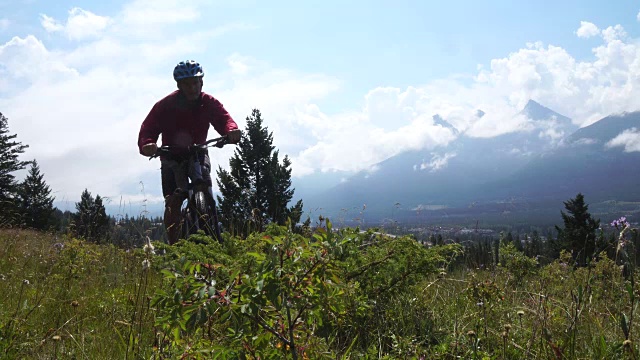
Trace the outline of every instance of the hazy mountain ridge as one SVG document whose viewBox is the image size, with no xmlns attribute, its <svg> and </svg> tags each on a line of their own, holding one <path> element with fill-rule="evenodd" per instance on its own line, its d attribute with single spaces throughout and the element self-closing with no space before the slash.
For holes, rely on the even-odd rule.
<svg viewBox="0 0 640 360">
<path fill-rule="evenodd" d="M 491 211 L 505 207 L 498 204 L 526 204 L 524 211 L 554 206 L 557 213 L 562 206 L 562 202 L 582 191 L 588 201 L 640 201 L 640 194 L 634 183 L 640 174 L 640 152 L 624 152 L 624 147 L 606 147 L 607 143 L 625 130 L 640 127 L 640 112 L 612 115 L 580 129 L 568 118 L 531 100 L 518 115 L 525 115 L 529 120 L 527 129 L 490 138 L 471 138 L 463 133 L 448 146 L 434 150 L 405 152 L 376 164 L 376 172 L 361 172 L 328 190 L 314 196 L 303 196 L 305 207 L 319 208 L 328 215 L 351 209 L 357 209 L 366 204 L 370 219 L 383 218 L 393 209 L 395 213 L 425 210 L 433 212 L 460 213 Z M 440 123 L 445 123 L 446 119 L 433 117 Z"/>
</svg>

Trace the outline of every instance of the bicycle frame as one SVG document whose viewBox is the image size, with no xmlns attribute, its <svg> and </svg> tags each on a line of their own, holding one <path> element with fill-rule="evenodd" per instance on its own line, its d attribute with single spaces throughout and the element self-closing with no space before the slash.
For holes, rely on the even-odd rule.
<svg viewBox="0 0 640 360">
<path fill-rule="evenodd" d="M 201 144 L 197 144 L 187 147 L 188 152 L 182 157 L 180 162 L 187 161 L 188 171 L 187 177 L 188 185 L 187 189 L 182 189 L 186 194 L 186 207 L 183 200 L 183 205 L 181 209 L 181 216 L 182 234 L 185 238 L 199 230 L 203 230 L 208 235 L 213 237 L 222 244 L 223 240 L 221 234 L 221 226 L 218 220 L 216 205 L 211 188 L 204 181 L 202 174 L 202 165 L 200 162 L 200 154 L 208 148 L 213 146 L 221 148 L 227 144 L 227 136 L 208 140 Z M 158 148 L 155 154 L 150 157 L 150 159 L 164 155 L 171 156 L 174 149 L 184 150 L 186 148 L 165 145 Z"/>
</svg>

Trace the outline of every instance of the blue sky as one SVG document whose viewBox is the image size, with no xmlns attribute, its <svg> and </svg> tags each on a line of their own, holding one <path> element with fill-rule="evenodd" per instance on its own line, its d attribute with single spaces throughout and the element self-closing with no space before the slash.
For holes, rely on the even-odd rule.
<svg viewBox="0 0 640 360">
<path fill-rule="evenodd" d="M 147 197 L 159 202 L 158 165 L 138 156 L 134 145 L 140 123 L 154 102 L 175 88 L 170 72 L 177 61 L 194 58 L 205 66 L 205 90 L 222 100 L 242 127 L 252 107 L 260 108 L 279 148 L 293 159 L 294 176 L 300 181 L 324 171 L 353 172 L 369 168 L 384 159 L 407 150 L 431 150 L 446 146 L 456 136 L 431 121 L 436 113 L 468 136 L 491 136 L 523 128 L 527 120 L 515 116 L 530 97 L 573 119 L 577 125 L 585 125 L 614 112 L 637 110 L 640 106 L 639 5 L 632 1 L 418 1 L 174 1 L 170 0 L 86 1 L 0 0 L 0 111 L 9 118 L 11 130 L 30 146 L 28 157 L 36 157 L 61 198 L 76 199 L 89 183 L 103 196 L 139 199 L 133 190 L 143 181 L 147 183 Z M 224 165 L 232 150 L 219 153 L 217 160 Z M 488 115 L 478 120 L 477 109 L 483 109 Z M 91 150 L 109 145 L 108 153 Z M 80 169 L 87 169 L 87 175 L 76 175 Z"/>
<path fill-rule="evenodd" d="M 578 39 L 573 34 L 581 20 L 586 20 L 600 26 L 620 24 L 632 35 L 638 35 L 636 15 L 640 6 L 632 1 L 576 0 L 556 1 L 520 1 L 498 0 L 481 2 L 465 0 L 439 1 L 404 0 L 400 1 L 274 1 L 267 4 L 261 1 L 201 1 L 202 19 L 183 27 L 195 29 L 232 23 L 244 23 L 256 28 L 231 34 L 215 41 L 202 63 L 211 68 L 221 64 L 229 53 L 235 52 L 252 56 L 281 67 L 303 71 L 323 73 L 338 77 L 343 83 L 340 91 L 325 104 L 330 107 L 338 100 L 337 110 L 354 104 L 363 93 L 377 86 L 396 86 L 402 88 L 457 74 L 474 73 L 478 64 L 487 64 L 492 58 L 504 56 L 530 42 L 538 41 L 563 47 L 578 59 L 592 57 L 590 46 L 596 43 Z M 115 16 L 127 1 L 59 1 L 25 0 L 0 2 L 0 13 L 12 20 L 12 27 L 0 33 L 0 40 L 5 41 L 16 35 L 46 34 L 39 21 L 39 15 L 44 14 L 63 20 L 71 8 L 80 7 L 100 15 Z M 51 44 L 66 45 L 50 37 Z"/>
</svg>

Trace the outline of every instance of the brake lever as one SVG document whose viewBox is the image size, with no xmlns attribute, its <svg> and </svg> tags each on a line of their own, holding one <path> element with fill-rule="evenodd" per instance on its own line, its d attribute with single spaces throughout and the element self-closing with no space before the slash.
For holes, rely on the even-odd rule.
<svg viewBox="0 0 640 360">
<path fill-rule="evenodd" d="M 161 156 L 161 153 L 169 153 L 169 150 L 167 149 L 161 148 L 159 147 L 154 154 L 149 157 L 149 161 L 151 161 L 153 159 Z"/>
</svg>

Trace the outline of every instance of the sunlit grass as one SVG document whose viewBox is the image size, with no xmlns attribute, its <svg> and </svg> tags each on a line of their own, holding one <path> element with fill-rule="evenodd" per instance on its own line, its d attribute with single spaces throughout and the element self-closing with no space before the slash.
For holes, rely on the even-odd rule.
<svg viewBox="0 0 640 360">
<path fill-rule="evenodd" d="M 618 263 L 604 256 L 587 267 L 574 268 L 567 253 L 545 267 L 533 266 L 512 249 L 504 248 L 501 265 L 471 270 L 454 260 L 429 265 L 430 253 L 418 255 L 413 244 L 401 237 L 372 241 L 369 233 L 345 232 L 333 240 L 340 251 L 327 257 L 327 265 L 338 278 L 341 288 L 330 298 L 321 300 L 338 310 L 311 312 L 302 330 L 313 337 L 297 339 L 310 345 L 298 358 L 313 354 L 314 345 L 326 358 L 369 359 L 636 359 L 638 324 L 633 319 L 638 302 L 629 294 L 638 292 L 632 276 L 624 277 Z M 161 332 L 171 325 L 156 316 L 171 309 L 154 308 L 153 300 L 162 290 L 173 307 L 192 306 L 193 301 L 185 297 L 176 303 L 170 302 L 179 283 L 166 282 L 160 268 L 177 264 L 182 256 L 209 263 L 210 269 L 227 269 L 218 278 L 217 290 L 229 289 L 235 273 L 257 274 L 262 256 L 259 252 L 278 243 L 266 243 L 266 235 L 257 234 L 249 239 L 229 239 L 225 245 L 214 247 L 198 236 L 163 255 L 140 249 L 127 251 L 114 247 L 24 230 L 0 230 L 0 358 L 47 358 L 106 359 L 160 358 L 177 356 L 196 345 L 201 349 L 222 344 L 259 353 L 261 348 L 273 347 L 278 355 L 262 358 L 292 358 L 281 343 L 269 338 L 253 342 L 249 336 L 237 344 L 229 338 L 241 334 L 226 331 L 233 323 L 221 318 L 226 306 L 241 305 L 235 297 L 228 297 L 200 330 L 177 330 L 182 336 Z M 307 271 L 308 261 L 294 262 L 297 252 L 314 260 L 311 244 L 291 236 L 286 268 L 292 278 Z M 186 275 L 180 286 L 198 286 L 202 274 Z M 417 260 L 424 261 L 424 273 L 407 272 Z M 252 289 L 255 279 L 249 277 L 242 281 L 247 291 Z M 242 256 L 255 259 L 243 265 L 238 262 Z M 322 288 L 321 283 L 309 284 L 309 291 Z M 316 294 L 301 292 L 302 296 L 315 299 Z M 272 313 L 264 312 L 265 325 Z M 268 280 L 269 272 L 263 269 L 261 274 Z M 320 327 L 314 322 L 321 318 L 325 321 Z M 188 291 L 196 297 L 197 287 Z"/>
<path fill-rule="evenodd" d="M 139 340 L 141 353 L 151 353 L 153 315 L 148 310 L 148 301 L 135 301 L 141 281 L 145 281 L 142 265 L 143 257 L 141 253 L 126 252 L 111 246 L 101 246 L 73 239 L 60 238 L 37 232 L 13 230 L 0 230 L 0 332 L 0 349 L 5 357 L 50 358 L 60 357 L 94 359 L 124 358 L 139 348 L 132 342 L 140 337 L 140 333 L 146 335 Z M 156 274 L 152 273 L 145 297 L 152 293 Z"/>
</svg>

